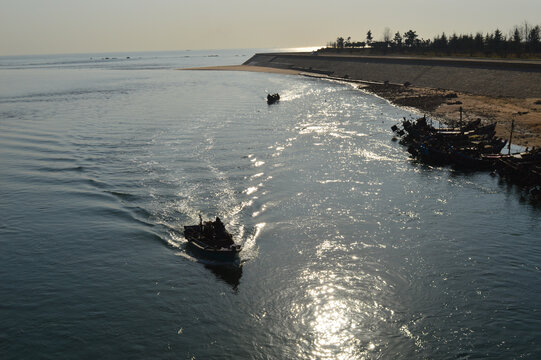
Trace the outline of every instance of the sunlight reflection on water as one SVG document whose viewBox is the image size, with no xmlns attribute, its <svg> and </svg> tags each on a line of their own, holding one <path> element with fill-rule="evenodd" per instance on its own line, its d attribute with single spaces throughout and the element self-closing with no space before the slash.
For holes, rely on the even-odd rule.
<svg viewBox="0 0 541 360">
<path fill-rule="evenodd" d="M 330 270 L 312 273 L 307 270 L 303 273 L 302 282 L 306 290 L 302 299 L 302 305 L 298 303 L 291 307 L 292 317 L 298 319 L 310 327 L 300 344 L 299 352 L 305 354 L 312 359 L 344 359 L 361 358 L 377 350 L 377 340 L 370 337 L 370 330 L 375 326 L 374 322 L 388 321 L 394 312 L 369 299 L 373 296 L 364 292 L 371 291 L 369 287 L 354 288 L 350 285 L 360 285 L 354 275 L 343 279 L 341 272 Z M 374 281 L 369 277 L 364 275 L 364 281 Z M 373 289 L 380 287 L 372 284 Z M 382 281 L 381 286 L 386 285 Z"/>
<path fill-rule="evenodd" d="M 1 227 L 4 291 L 0 291 L 5 317 L 13 331 L 7 334 L 6 348 L 24 352 L 29 344 L 40 350 L 46 345 L 73 358 L 81 357 L 75 337 L 87 339 L 100 352 L 119 358 L 145 350 L 144 357 L 171 358 L 205 358 L 309 359 L 434 358 L 525 357 L 540 350 L 535 338 L 540 322 L 533 316 L 539 309 L 539 213 L 515 197 L 516 193 L 487 174 L 459 174 L 445 168 L 423 166 L 410 161 L 405 150 L 391 140 L 390 126 L 407 113 L 379 99 L 361 93 L 352 86 L 318 80 L 265 74 L 166 72 L 156 75 L 147 74 L 133 90 L 102 95 L 100 86 L 92 94 L 54 95 L 47 102 L 29 97 L 29 103 L 6 101 L 3 120 L 0 136 L 2 175 L 5 227 Z M 187 252 L 182 226 L 197 223 L 200 212 L 206 219 L 219 215 L 242 248 L 242 270 L 228 274 L 203 266 Z M 279 105 L 268 107 L 262 95 L 267 87 L 285 94 Z M 115 74 L 132 86 L 134 72 Z M 137 343 L 117 340 L 119 332 L 137 338 Z M 113 324 L 108 334 L 100 336 L 105 324 Z M 69 352 L 63 352 L 67 343 L 75 344 Z"/>
</svg>

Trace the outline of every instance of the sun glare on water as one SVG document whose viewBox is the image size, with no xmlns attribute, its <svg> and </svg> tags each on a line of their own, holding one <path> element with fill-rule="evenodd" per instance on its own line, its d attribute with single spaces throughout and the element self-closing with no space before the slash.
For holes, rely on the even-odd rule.
<svg viewBox="0 0 541 360">
<path fill-rule="evenodd" d="M 368 357 L 378 351 L 377 342 L 369 336 L 359 338 L 359 327 L 366 327 L 368 332 L 369 324 L 373 321 L 372 316 L 379 317 L 383 315 L 377 304 L 370 304 L 354 297 L 344 296 L 348 291 L 340 284 L 341 280 L 337 274 L 331 271 L 325 271 L 317 273 L 306 271 L 302 277 L 304 283 L 306 287 L 304 301 L 295 302 L 291 307 L 291 315 L 296 321 L 305 325 L 307 329 L 303 341 L 299 341 L 299 355 L 305 358 L 314 359 L 348 359 Z"/>
</svg>

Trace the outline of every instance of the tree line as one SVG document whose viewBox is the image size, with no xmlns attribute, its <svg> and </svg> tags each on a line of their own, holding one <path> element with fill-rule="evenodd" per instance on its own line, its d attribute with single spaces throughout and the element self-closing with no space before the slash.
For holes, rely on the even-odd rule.
<svg viewBox="0 0 541 360">
<path fill-rule="evenodd" d="M 339 51 L 343 49 L 370 49 L 380 52 L 386 53 L 390 52 L 418 54 L 453 55 L 515 57 L 532 56 L 541 57 L 541 26 L 537 25 L 533 26 L 525 22 L 521 25 L 515 26 L 506 36 L 499 28 L 490 33 L 463 34 L 459 35 L 455 33 L 449 36 L 444 33 L 437 35 L 432 39 L 423 39 L 413 29 L 401 34 L 398 30 L 393 36 L 389 28 L 384 29 L 382 40 L 375 41 L 372 32 L 368 30 L 364 41 L 355 41 L 348 37 L 338 37 L 335 41 L 327 43 L 327 49 L 334 51 Z"/>
</svg>

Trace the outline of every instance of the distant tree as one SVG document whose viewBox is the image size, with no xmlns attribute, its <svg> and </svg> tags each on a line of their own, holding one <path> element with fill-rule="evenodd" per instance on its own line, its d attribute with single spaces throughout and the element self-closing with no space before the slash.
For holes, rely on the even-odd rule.
<svg viewBox="0 0 541 360">
<path fill-rule="evenodd" d="M 527 21 L 523 21 L 525 22 L 520 26 L 521 37 L 527 44 L 529 36 L 531 27 L 532 27 Z"/>
<path fill-rule="evenodd" d="M 536 26 L 531 28 L 528 37 L 528 43 L 530 50 L 535 52 L 541 50 L 540 48 L 541 36 L 541 28 L 538 26 Z"/>
<path fill-rule="evenodd" d="M 371 29 L 366 34 L 366 42 L 354 41 L 350 38 L 337 37 L 336 42 L 329 42 L 327 46 L 339 49 L 369 46 L 376 50 L 380 50 L 385 53 L 390 49 L 390 51 L 400 51 L 404 48 L 408 48 L 408 53 L 426 53 L 426 51 L 459 55 L 467 55 L 473 56 L 483 53 L 487 56 L 493 55 L 506 56 L 511 52 L 519 56 L 526 52 L 533 56 L 541 56 L 541 25 L 534 26 L 526 22 L 516 26 L 505 34 L 499 29 L 489 32 L 485 36 L 481 33 L 471 34 L 454 34 L 447 36 L 444 32 L 440 36 L 436 36 L 431 40 L 423 40 L 415 31 L 410 30 L 402 34 L 397 31 L 392 38 L 389 26 L 385 28 L 383 34 L 383 41 L 374 41 Z"/>
<path fill-rule="evenodd" d="M 497 29 L 494 31 L 494 35 L 493 39 L 495 43 L 496 44 L 501 44 L 505 39 L 502 33 L 499 29 Z"/>
<path fill-rule="evenodd" d="M 472 57 L 475 52 L 474 38 L 472 34 L 467 34 L 469 35 L 462 35 L 459 39 L 460 48 L 463 53 L 469 53 Z"/>
<path fill-rule="evenodd" d="M 368 30 L 367 34 L 366 35 L 366 44 L 369 45 L 373 42 L 373 38 L 371 30 Z"/>
<path fill-rule="evenodd" d="M 528 36 L 528 42 L 532 43 L 536 43 L 540 41 L 540 27 L 538 26 L 536 26 L 531 28 L 529 33 Z"/>
<path fill-rule="evenodd" d="M 474 47 L 475 51 L 480 52 L 484 51 L 484 47 L 485 41 L 483 36 L 481 33 L 477 33 L 474 38 Z"/>
<path fill-rule="evenodd" d="M 448 45 L 448 42 L 445 32 L 443 32 L 441 38 L 440 37 L 441 44 L 443 49 L 446 49 Z"/>
<path fill-rule="evenodd" d="M 443 34 L 440 36 L 436 36 L 433 41 L 431 45 L 432 49 L 433 50 L 437 52 L 441 51 L 442 52 L 447 51 L 448 43 L 445 33 L 441 33 Z"/>
<path fill-rule="evenodd" d="M 521 36 L 519 28 L 516 25 L 512 33 L 512 39 L 513 43 L 518 44 L 522 43 L 521 42 Z"/>
<path fill-rule="evenodd" d="M 490 50 L 493 52 L 501 55 L 503 51 L 503 47 L 504 39 L 502 32 L 498 29 L 496 29 L 492 37 L 492 42 L 490 45 Z"/>
<path fill-rule="evenodd" d="M 451 52 L 456 54 L 459 50 L 459 42 L 458 37 L 456 33 L 453 33 L 453 34 L 449 39 L 448 45 Z"/>
<path fill-rule="evenodd" d="M 493 34 L 489 33 L 487 33 L 485 37 L 484 46 L 484 50 L 485 56 L 489 56 L 493 50 L 492 48 L 493 44 Z"/>
<path fill-rule="evenodd" d="M 521 36 L 519 28 L 516 25 L 515 27 L 511 34 L 510 39 L 511 37 L 511 42 L 510 46 L 515 53 L 520 56 L 520 55 L 522 51 Z"/>
<path fill-rule="evenodd" d="M 418 36 L 415 31 L 411 30 L 410 30 L 404 34 L 405 44 L 408 47 L 413 47 L 416 43 Z"/>
<path fill-rule="evenodd" d="M 400 32 L 397 31 L 394 36 L 393 41 L 394 46 L 398 47 L 396 48 L 400 48 L 402 47 L 403 39 L 400 33 Z"/>
<path fill-rule="evenodd" d="M 427 40 L 420 39 L 422 40 L 418 41 L 418 46 L 419 46 L 424 50 L 429 50 L 433 48 L 433 42 L 429 39 L 425 39 Z"/>
<path fill-rule="evenodd" d="M 499 42 L 503 41 L 504 38 L 502 32 L 498 29 L 497 28 L 494 32 L 494 41 Z"/>
</svg>

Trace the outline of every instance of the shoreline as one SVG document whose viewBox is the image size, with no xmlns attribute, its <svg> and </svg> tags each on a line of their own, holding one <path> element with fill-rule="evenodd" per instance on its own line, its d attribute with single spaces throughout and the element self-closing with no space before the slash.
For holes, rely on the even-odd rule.
<svg viewBox="0 0 541 360">
<path fill-rule="evenodd" d="M 525 147 L 541 147 L 541 99 L 537 98 L 499 97 L 472 94 L 459 91 L 410 86 L 406 87 L 402 85 L 359 80 L 346 78 L 328 76 L 301 70 L 249 65 L 231 65 L 184 69 L 181 70 L 244 71 L 273 73 L 291 75 L 301 75 L 348 82 L 360 83 L 360 89 L 384 98 L 394 105 L 413 108 L 442 122 L 450 125 L 458 123 L 460 116 L 460 106 L 463 110 L 463 121 L 471 121 L 479 118 L 485 123 L 497 122 L 496 131 L 496 136 L 505 139 L 509 138 L 512 119 L 516 120 L 513 136 L 513 143 Z"/>
<path fill-rule="evenodd" d="M 464 122 L 479 119 L 484 123 L 488 124 L 496 122 L 496 136 L 505 139 L 509 138 L 512 120 L 515 120 L 515 127 L 513 133 L 513 144 L 531 148 L 541 148 L 541 103 L 538 98 L 504 98 L 470 94 L 449 90 L 413 87 L 407 88 L 402 86 L 378 84 L 365 86 L 364 90 L 381 97 L 398 106 L 411 107 L 447 125 L 456 126 L 460 121 L 460 108 L 462 108 L 462 117 Z"/>
<path fill-rule="evenodd" d="M 286 69 L 267 67 L 262 66 L 242 65 L 225 65 L 223 66 L 210 66 L 206 67 L 186 68 L 181 68 L 176 70 L 187 70 L 210 71 L 239 71 L 256 72 L 273 73 L 289 75 L 299 75 L 303 72 L 299 70 Z"/>
</svg>

